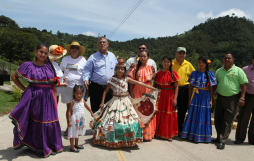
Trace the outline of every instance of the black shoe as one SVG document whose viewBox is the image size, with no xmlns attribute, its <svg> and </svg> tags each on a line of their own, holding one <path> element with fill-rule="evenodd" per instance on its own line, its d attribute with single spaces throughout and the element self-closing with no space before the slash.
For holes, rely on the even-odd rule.
<svg viewBox="0 0 254 161">
<path fill-rule="evenodd" d="M 212 139 L 211 141 L 214 143 L 219 143 L 219 139 Z"/>
<path fill-rule="evenodd" d="M 78 146 L 73 146 L 77 149 L 84 149 L 84 146 L 82 145 Z"/>
<path fill-rule="evenodd" d="M 79 149 L 71 149 L 70 147 L 70 152 L 79 153 Z"/>
<path fill-rule="evenodd" d="M 217 149 L 221 149 L 221 150 L 225 149 L 225 143 L 220 143 L 217 145 Z"/>
<path fill-rule="evenodd" d="M 234 143 L 235 144 L 239 144 L 243 143 L 243 141 L 239 141 L 235 140 Z"/>
</svg>

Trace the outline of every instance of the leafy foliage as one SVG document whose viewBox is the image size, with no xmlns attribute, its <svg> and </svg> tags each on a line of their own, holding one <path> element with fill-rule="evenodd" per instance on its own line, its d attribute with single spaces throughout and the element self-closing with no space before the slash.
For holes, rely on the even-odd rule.
<svg viewBox="0 0 254 161">
<path fill-rule="evenodd" d="M 128 58 L 136 55 L 137 51 L 137 46 L 141 43 L 145 43 L 148 47 L 151 58 L 155 60 L 160 69 L 161 67 L 161 60 L 164 55 L 169 55 L 173 58 L 175 57 L 176 47 L 183 46 L 187 48 L 187 55 L 186 59 L 192 63 L 195 68 L 197 68 L 197 58 L 202 55 L 207 56 L 212 62 L 210 69 L 215 72 L 218 68 L 222 66 L 222 58 L 225 53 L 232 53 L 235 58 L 235 64 L 241 67 L 249 64 L 254 52 L 254 26 L 253 22 L 243 17 L 242 18 L 226 16 L 213 19 L 209 18 L 206 22 L 193 27 L 192 29 L 179 35 L 154 38 L 143 38 L 135 39 L 123 42 L 115 41 L 109 41 L 109 50 L 113 52 L 117 56 L 123 57 L 127 60 Z M 97 43 L 97 38 L 80 34 L 78 35 L 74 35 L 58 31 L 56 34 L 52 34 L 52 30 L 48 32 L 45 28 L 41 31 L 35 28 L 19 28 L 14 21 L 4 16 L 0 16 L 0 54 L 6 59 L 17 64 L 34 59 L 34 49 L 37 43 L 42 42 L 49 44 L 47 45 L 57 44 L 63 46 L 69 44 L 73 41 L 77 41 L 87 49 L 84 55 L 87 59 L 92 54 L 98 50 Z"/>
</svg>

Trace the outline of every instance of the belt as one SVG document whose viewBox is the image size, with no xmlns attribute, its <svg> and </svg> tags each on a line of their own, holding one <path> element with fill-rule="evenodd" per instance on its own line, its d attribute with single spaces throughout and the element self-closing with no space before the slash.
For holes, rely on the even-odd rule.
<svg viewBox="0 0 254 161">
<path fill-rule="evenodd" d="M 179 89 L 185 88 L 189 88 L 189 85 L 185 85 L 183 86 L 179 86 Z"/>
<path fill-rule="evenodd" d="M 93 84 L 103 87 L 101 88 L 106 88 L 108 86 L 106 85 L 101 85 L 92 81 L 91 80 L 91 84 Z"/>
<path fill-rule="evenodd" d="M 158 89 L 175 89 L 173 88 L 162 88 L 158 87 Z"/>
<path fill-rule="evenodd" d="M 29 86 L 32 85 L 32 86 L 43 87 L 51 87 L 53 85 L 46 85 L 34 84 L 29 84 Z"/>
<path fill-rule="evenodd" d="M 113 94 L 113 96 L 118 97 L 124 97 L 129 96 L 129 94 L 123 95 L 119 95 Z"/>
<path fill-rule="evenodd" d="M 206 88 L 200 88 L 194 87 L 192 92 L 191 103 L 193 98 L 193 97 L 195 93 L 199 94 L 199 89 L 202 90 L 206 90 Z"/>
<path fill-rule="evenodd" d="M 238 94 L 233 95 L 229 96 L 224 96 L 218 93 L 218 95 L 222 96 L 223 97 L 231 97 L 238 96 Z"/>
</svg>

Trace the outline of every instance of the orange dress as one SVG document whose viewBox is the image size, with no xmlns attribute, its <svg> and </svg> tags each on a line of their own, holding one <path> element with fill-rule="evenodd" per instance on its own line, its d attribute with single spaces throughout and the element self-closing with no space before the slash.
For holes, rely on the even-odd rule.
<svg viewBox="0 0 254 161">
<path fill-rule="evenodd" d="M 136 67 L 129 71 L 128 76 L 135 80 L 139 81 L 151 86 L 152 82 L 152 79 L 153 75 L 152 70 L 150 65 L 146 65 L 145 67 L 141 65 L 137 73 L 137 77 L 135 78 Z M 152 138 L 154 138 L 156 127 L 156 117 L 154 117 L 152 121 L 150 123 L 146 128 L 143 128 L 143 140 L 152 140 Z M 149 93 L 150 91 L 150 89 L 137 85 L 133 85 L 133 97 L 135 98 L 139 98 L 143 96 L 142 93 Z"/>
</svg>

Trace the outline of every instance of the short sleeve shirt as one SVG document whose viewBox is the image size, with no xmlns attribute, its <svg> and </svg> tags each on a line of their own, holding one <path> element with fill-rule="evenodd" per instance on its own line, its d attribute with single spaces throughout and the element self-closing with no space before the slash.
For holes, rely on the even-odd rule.
<svg viewBox="0 0 254 161">
<path fill-rule="evenodd" d="M 220 95 L 225 96 L 231 96 L 239 93 L 240 91 L 240 85 L 247 83 L 248 83 L 248 79 L 247 79 L 246 75 L 242 69 L 234 65 L 233 64 L 232 68 L 227 71 L 225 70 L 224 66 L 220 68 L 217 70 L 215 75 L 217 80 L 217 91 Z"/>
<path fill-rule="evenodd" d="M 190 75 L 194 70 L 195 72 L 195 69 L 190 62 L 189 62 L 185 60 L 184 61 L 181 65 L 175 60 L 177 59 L 175 59 L 173 60 L 174 64 L 172 67 L 173 70 L 177 72 L 177 73 L 180 78 L 180 80 L 178 82 L 179 86 L 184 86 L 189 84 L 188 79 Z"/>
</svg>

